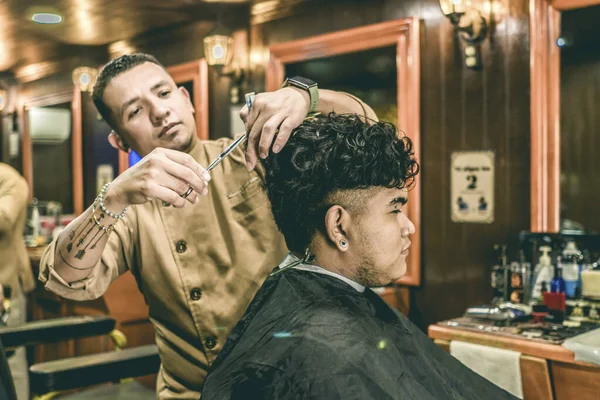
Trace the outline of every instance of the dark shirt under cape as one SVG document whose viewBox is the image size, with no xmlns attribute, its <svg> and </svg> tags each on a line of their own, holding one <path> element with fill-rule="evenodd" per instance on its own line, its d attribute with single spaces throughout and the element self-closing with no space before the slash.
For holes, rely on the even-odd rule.
<svg viewBox="0 0 600 400">
<path fill-rule="evenodd" d="M 246 400 L 263 399 L 278 400 L 311 399 L 334 400 L 401 399 L 429 400 L 458 399 L 516 399 L 512 395 L 470 370 L 459 361 L 433 343 L 425 334 L 368 288 L 362 293 L 337 278 L 303 270 L 290 269 L 267 279 L 233 331 L 210 371 L 202 391 L 202 400 Z"/>
</svg>

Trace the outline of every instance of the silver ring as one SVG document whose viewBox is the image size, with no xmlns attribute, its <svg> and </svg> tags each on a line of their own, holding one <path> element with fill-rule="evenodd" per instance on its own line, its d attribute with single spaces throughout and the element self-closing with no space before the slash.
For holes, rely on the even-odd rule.
<svg viewBox="0 0 600 400">
<path fill-rule="evenodd" d="M 180 196 L 185 199 L 190 195 L 193 190 L 193 189 L 194 188 L 190 187 L 189 188 L 185 193 Z"/>
<path fill-rule="evenodd" d="M 245 96 L 246 104 L 248 108 L 248 110 L 251 110 L 254 100 L 255 96 L 256 98 L 255 92 L 249 92 L 251 93 L 246 93 Z"/>
</svg>

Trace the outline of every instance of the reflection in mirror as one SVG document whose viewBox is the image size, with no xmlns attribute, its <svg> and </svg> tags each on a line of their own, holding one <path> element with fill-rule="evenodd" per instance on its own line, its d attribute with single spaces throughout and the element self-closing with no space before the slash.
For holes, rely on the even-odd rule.
<svg viewBox="0 0 600 400">
<path fill-rule="evenodd" d="M 600 176 L 598 172 L 600 165 L 598 154 L 600 150 L 600 115 L 598 111 L 600 104 L 600 47 L 597 40 L 600 35 L 600 5 L 581 9 L 571 10 L 563 12 L 561 18 L 561 35 L 556 44 L 561 48 L 560 97 L 560 155 L 560 204 L 561 230 L 600 232 L 600 213 L 596 210 L 600 200 Z"/>
<path fill-rule="evenodd" d="M 293 63 L 285 64 L 285 75 L 289 77 L 298 76 L 306 77 L 317 82 L 322 87 L 337 91 L 350 93 L 362 99 L 372 107 L 379 119 L 391 122 L 397 125 L 397 83 L 396 46 L 389 46 L 380 48 L 372 49 L 351 53 Z"/>
<path fill-rule="evenodd" d="M 72 126 L 71 103 L 62 103 L 57 105 L 42 107 L 33 107 L 28 110 L 28 124 L 32 147 L 33 189 L 33 196 L 42 202 L 57 201 L 62 205 L 63 212 L 67 214 L 74 213 L 73 184 L 72 157 Z"/>
</svg>

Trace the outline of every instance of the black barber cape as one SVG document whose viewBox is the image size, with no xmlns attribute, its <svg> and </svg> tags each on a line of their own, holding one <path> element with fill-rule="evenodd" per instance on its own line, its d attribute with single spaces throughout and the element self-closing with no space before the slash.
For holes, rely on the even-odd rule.
<svg viewBox="0 0 600 400">
<path fill-rule="evenodd" d="M 248 400 L 261 399 L 278 400 L 311 399 L 333 400 L 404 399 L 426 400 L 461 399 L 516 399 L 512 395 L 470 370 L 449 354 L 436 346 L 425 334 L 368 288 L 362 293 L 338 278 L 304 270 L 289 269 L 267 279 L 248 308 L 244 316 L 236 326 L 210 371 L 202 391 L 202 400 Z"/>
</svg>

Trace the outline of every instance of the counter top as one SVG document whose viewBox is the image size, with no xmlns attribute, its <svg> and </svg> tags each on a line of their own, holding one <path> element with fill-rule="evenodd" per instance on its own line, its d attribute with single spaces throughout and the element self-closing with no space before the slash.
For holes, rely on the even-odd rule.
<svg viewBox="0 0 600 400">
<path fill-rule="evenodd" d="M 560 345 L 536 342 L 524 339 L 520 339 L 498 335 L 486 332 L 476 332 L 460 328 L 440 325 L 430 325 L 428 329 L 428 334 L 431 339 L 450 340 L 457 340 L 477 344 L 506 349 L 516 351 L 526 355 L 534 356 L 551 360 L 581 365 L 598 367 L 597 365 L 575 361 L 573 352 Z"/>
</svg>

